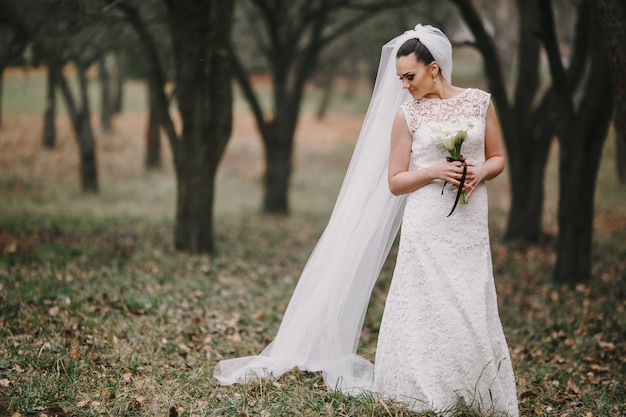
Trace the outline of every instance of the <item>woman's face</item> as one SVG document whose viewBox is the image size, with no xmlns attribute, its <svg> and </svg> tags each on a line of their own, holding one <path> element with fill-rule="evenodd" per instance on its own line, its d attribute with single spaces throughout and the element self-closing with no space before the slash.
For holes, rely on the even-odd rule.
<svg viewBox="0 0 626 417">
<path fill-rule="evenodd" d="M 436 62 L 426 65 L 422 62 L 418 62 L 415 53 L 409 54 L 411 55 L 398 57 L 396 61 L 396 67 L 397 73 L 402 82 L 403 88 L 407 89 L 414 99 L 419 99 L 432 92 L 435 88 L 435 83 L 433 77 L 437 71 Z"/>
</svg>

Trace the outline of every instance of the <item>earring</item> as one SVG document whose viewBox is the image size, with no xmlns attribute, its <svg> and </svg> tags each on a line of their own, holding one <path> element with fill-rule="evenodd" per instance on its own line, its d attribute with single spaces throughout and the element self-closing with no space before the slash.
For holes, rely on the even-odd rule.
<svg viewBox="0 0 626 417">
<path fill-rule="evenodd" d="M 433 83 L 436 83 L 436 77 L 437 76 L 433 75 Z"/>
</svg>

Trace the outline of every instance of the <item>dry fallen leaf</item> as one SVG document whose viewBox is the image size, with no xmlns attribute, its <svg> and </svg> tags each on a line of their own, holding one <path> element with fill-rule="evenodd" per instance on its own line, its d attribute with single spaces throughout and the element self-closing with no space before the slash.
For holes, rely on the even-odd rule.
<svg viewBox="0 0 626 417">
<path fill-rule="evenodd" d="M 576 385 L 572 379 L 573 378 L 569 378 L 567 384 L 568 389 L 569 389 L 577 395 L 581 394 L 580 393 L 580 388 Z"/>
</svg>

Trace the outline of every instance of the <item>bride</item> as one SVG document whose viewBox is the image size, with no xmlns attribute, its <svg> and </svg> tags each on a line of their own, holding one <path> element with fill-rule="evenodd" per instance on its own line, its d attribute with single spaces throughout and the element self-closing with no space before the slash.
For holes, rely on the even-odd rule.
<svg viewBox="0 0 626 417">
<path fill-rule="evenodd" d="M 353 395 L 370 392 L 407 403 L 414 411 L 447 411 L 460 401 L 482 411 L 496 411 L 512 416 L 518 416 L 515 382 L 508 349 L 498 314 L 487 223 L 487 193 L 484 182 L 500 174 L 505 165 L 498 121 L 489 94 L 477 89 L 464 89 L 451 85 L 452 55 L 450 40 L 436 27 L 419 25 L 384 44 L 373 94 L 348 171 L 329 222 L 305 266 L 275 338 L 259 355 L 223 360 L 215 368 L 214 375 L 221 384 L 245 383 L 256 378 L 277 378 L 293 368 L 322 372 L 328 388 Z M 401 224 L 402 228 L 398 255 L 380 329 L 375 365 L 355 353 L 371 291 Z M 463 155 L 452 155 L 449 141 L 456 141 Z"/>
</svg>

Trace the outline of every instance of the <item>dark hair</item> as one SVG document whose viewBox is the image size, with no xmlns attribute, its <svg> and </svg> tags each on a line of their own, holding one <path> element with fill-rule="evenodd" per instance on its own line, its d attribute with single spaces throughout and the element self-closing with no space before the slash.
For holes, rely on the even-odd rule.
<svg viewBox="0 0 626 417">
<path fill-rule="evenodd" d="M 412 38 L 404 42 L 399 48 L 396 55 L 396 58 L 412 55 L 410 54 L 415 53 L 417 58 L 417 62 L 421 62 L 425 65 L 429 65 L 431 63 L 435 60 L 428 48 L 416 38 Z"/>
</svg>

